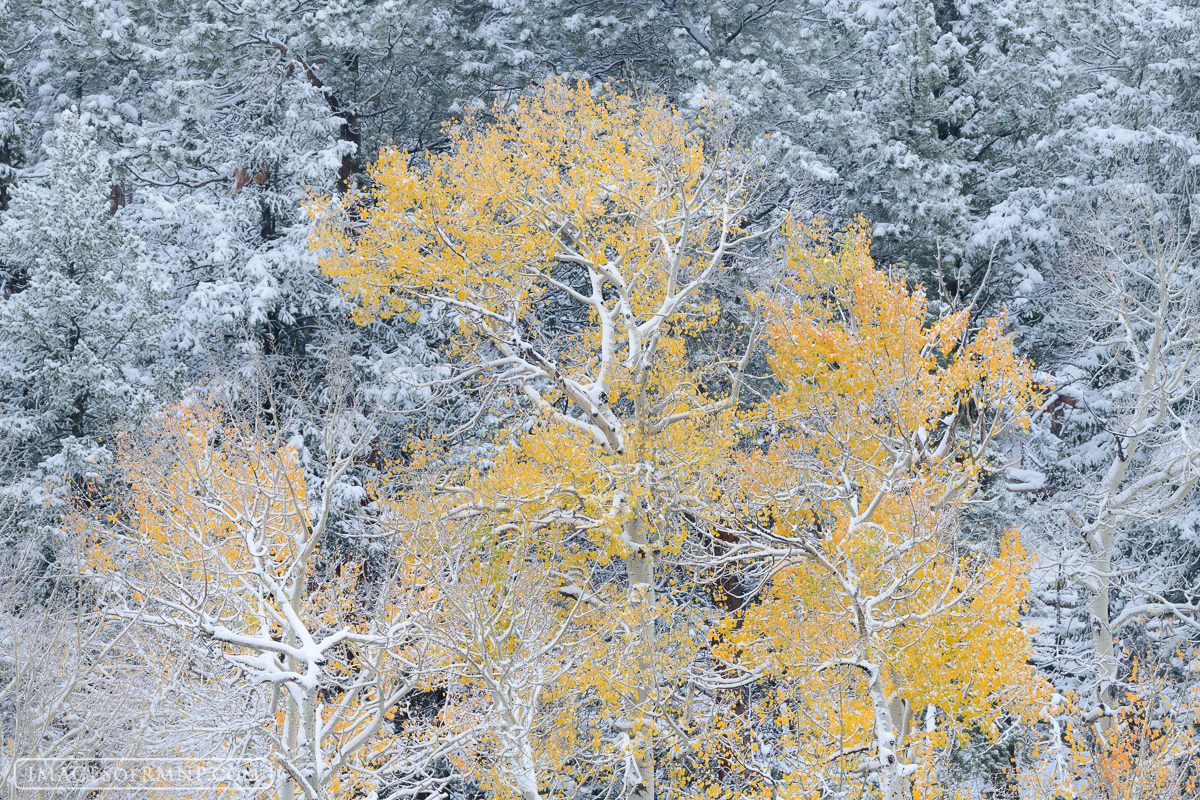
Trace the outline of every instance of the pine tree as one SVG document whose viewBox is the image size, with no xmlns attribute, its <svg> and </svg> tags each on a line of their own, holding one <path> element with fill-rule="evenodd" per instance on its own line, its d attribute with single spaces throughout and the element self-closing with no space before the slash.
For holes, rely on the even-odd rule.
<svg viewBox="0 0 1200 800">
<path fill-rule="evenodd" d="M 5 437 L 18 444 L 25 467 L 43 464 L 58 476 L 86 474 L 103 458 L 115 421 L 150 410 L 167 377 L 159 373 L 157 359 L 166 322 L 164 302 L 167 288 L 159 269 L 110 203 L 111 169 L 108 155 L 98 147 L 95 130 L 83 115 L 65 111 L 47 153 L 47 177 L 18 185 L 0 227 L 0 259 L 7 268 L 7 298 L 0 306 L 0 423 Z"/>
</svg>

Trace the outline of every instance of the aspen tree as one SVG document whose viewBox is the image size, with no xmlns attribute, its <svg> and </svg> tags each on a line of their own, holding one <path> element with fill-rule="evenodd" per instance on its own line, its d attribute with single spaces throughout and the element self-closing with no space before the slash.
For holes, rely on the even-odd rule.
<svg viewBox="0 0 1200 800">
<path fill-rule="evenodd" d="M 233 406 L 197 403 L 168 409 L 146 423 L 144 431 L 125 435 L 118 460 L 127 489 L 104 518 L 90 520 L 90 575 L 115 597 L 107 613 L 149 629 L 182 634 L 177 641 L 209 644 L 208 658 L 269 689 L 269 705 L 256 733 L 264 746 L 251 754 L 270 759 L 274 773 L 245 788 L 288 800 L 354 796 L 401 781 L 430 791 L 447 781 L 427 771 L 441 741 L 396 722 L 409 698 L 430 680 L 421 640 L 413 635 L 432 596 L 411 580 L 402 561 L 391 564 L 383 578 L 361 587 L 358 566 L 346 562 L 335 569 L 319 569 L 320 551 L 337 511 L 334 489 L 374 431 L 369 421 L 335 396 L 321 430 L 324 486 L 311 497 L 297 448 L 249 422 Z"/>
<path fill-rule="evenodd" d="M 1122 682 L 1121 704 L 1111 725 L 1102 730 L 1093 723 L 1094 716 L 1076 694 L 1056 695 L 1044 716 L 1054 734 L 1039 748 L 1034 767 L 1022 775 L 1023 796 L 1044 800 L 1063 797 L 1079 800 L 1175 800 L 1195 797 L 1200 789 L 1200 779 L 1195 769 L 1200 750 L 1194 725 L 1200 710 L 1200 688 L 1197 684 L 1200 662 L 1196 652 L 1179 649 L 1156 662 L 1133 659 L 1129 673 Z"/>
<path fill-rule="evenodd" d="M 991 450 L 995 439 L 1023 421 L 1030 394 L 1030 372 L 994 318 L 970 336 L 967 310 L 927 326 L 925 294 L 876 268 L 868 254 L 868 227 L 861 221 L 835 240 L 821 224 L 793 228 L 785 287 L 773 297 L 764 296 L 771 367 L 784 388 L 768 402 L 763 423 L 777 431 L 740 480 L 747 507 L 758 509 L 760 536 L 780 560 L 763 599 L 726 623 L 721 655 L 750 678 L 772 679 L 776 722 L 790 732 L 781 743 L 799 785 L 816 789 L 839 774 L 874 777 L 885 800 L 899 800 L 913 786 L 937 781 L 930 770 L 933 749 L 946 746 L 969 725 L 996 735 L 1003 717 L 1027 717 L 1044 688 L 1027 661 L 1030 640 L 1017 621 L 1028 565 L 1014 533 L 1004 538 L 996 555 L 961 533 L 962 511 L 976 496 L 982 474 L 1002 467 Z"/>
<path fill-rule="evenodd" d="M 1200 585 L 1171 575 L 1187 575 L 1188 568 L 1158 559 L 1154 564 L 1128 549 L 1131 535 L 1140 529 L 1177 524 L 1195 498 L 1200 476 L 1200 448 L 1196 448 L 1197 425 L 1193 410 L 1200 379 L 1200 285 L 1196 280 L 1200 257 L 1197 246 L 1200 223 L 1196 201 L 1164 199 L 1146 182 L 1125 181 L 1098 198 L 1094 211 L 1075 220 L 1074 254 L 1063 278 L 1074 282 L 1072 295 L 1084 327 L 1087 371 L 1075 370 L 1078 379 L 1059 388 L 1082 395 L 1085 404 L 1075 413 L 1093 426 L 1102 420 L 1088 444 L 1089 459 L 1074 457 L 1067 462 L 1075 470 L 1089 470 L 1091 481 L 1055 499 L 1083 547 L 1061 542 L 1067 576 L 1090 592 L 1090 628 L 1096 680 L 1094 687 L 1099 728 L 1108 727 L 1119 708 L 1117 680 L 1121 660 L 1115 636 L 1125 625 L 1158 617 L 1172 620 L 1183 629 L 1200 630 Z M 1124 601 L 1119 613 L 1112 613 L 1113 590 Z"/>
<path fill-rule="evenodd" d="M 719 310 L 712 291 L 740 247 L 767 232 L 744 229 L 743 215 L 758 200 L 754 159 L 728 146 L 721 136 L 691 129 L 659 100 L 640 101 L 602 88 L 552 82 L 509 108 L 497 108 L 493 124 L 472 117 L 450 130 L 450 152 L 414 159 L 397 150 L 385 152 L 371 172 L 376 188 L 348 203 L 324 205 L 314 245 L 323 251 L 322 265 L 359 304 L 359 319 L 445 313 L 459 319 L 459 371 L 446 385 L 481 383 L 504 389 L 509 408 L 519 408 L 510 437 L 486 469 L 461 480 L 440 513 L 490 526 L 544 526 L 574 531 L 584 545 L 581 557 L 622 563 L 626 585 L 613 617 L 625 620 L 636 659 L 611 668 L 605 678 L 622 707 L 608 722 L 619 733 L 612 758 L 633 798 L 654 798 L 655 744 L 672 731 L 661 713 L 676 676 L 657 628 L 660 553 L 678 549 L 683 511 L 703 508 L 734 442 L 731 425 L 751 348 L 742 341 L 696 366 L 688 347 L 713 332 Z"/>
</svg>

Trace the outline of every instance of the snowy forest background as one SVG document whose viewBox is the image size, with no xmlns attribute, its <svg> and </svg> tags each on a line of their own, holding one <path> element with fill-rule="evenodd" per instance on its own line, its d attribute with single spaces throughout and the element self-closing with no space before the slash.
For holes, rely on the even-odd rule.
<svg viewBox="0 0 1200 800">
<path fill-rule="evenodd" d="M 1013 526 L 1035 559 L 1021 613 L 1034 638 L 1030 660 L 1086 734 L 1135 694 L 1148 731 L 1174 725 L 1172 751 L 1138 751 L 1168 778 L 1155 778 L 1162 797 L 1184 797 L 1195 772 L 1200 632 L 1200 412 L 1195 408 L 1200 332 L 1195 170 L 1200 163 L 1200 5 L 1191 0 L 780 0 L 773 2 L 510 0 L 262 0 L 0 0 L 0 574 L 0 797 L 85 797 L 71 788 L 20 788 L 18 759 L 183 756 L 272 753 L 273 709 L 252 665 L 241 670 L 201 635 L 176 639 L 109 612 L 118 603 L 91 582 L 78 514 L 108 501 L 93 490 L 112 481 L 124 431 L 186 398 L 217 396 L 255 411 L 252 422 L 295 446 L 313 507 L 321 512 L 320 574 L 361 567 L 360 601 L 389 573 L 390 543 L 371 532 L 385 465 L 412 459 L 412 432 L 443 437 L 447 465 L 489 456 L 489 433 L 512 422 L 492 393 L 436 392 L 455 324 L 444 315 L 360 319 L 309 245 L 312 199 L 367 185 L 367 168 L 387 145 L 412 154 L 448 152 L 447 121 L 515 98 L 552 78 L 624 81 L 621 91 L 664 97 L 689 121 L 714 110 L 768 165 L 747 230 L 770 230 L 786 213 L 823 215 L 839 228 L 861 214 L 871 221 L 871 256 L 925 286 L 931 319 L 972 303 L 972 318 L 1006 314 L 1018 353 L 1034 363 L 1036 395 L 1030 425 L 991 445 L 1010 468 L 984 480 L 983 502 L 966 512 L 965 537 L 988 543 Z M 330 789 L 318 764 L 298 777 L 281 766 L 270 790 L 288 797 L 532 796 L 509 756 L 514 744 L 482 723 L 462 740 L 428 738 L 448 690 L 429 683 L 410 687 L 399 717 L 422 721 L 421 743 L 402 746 L 388 768 Z M 937 764 L 948 791 L 995 797 L 1036 796 L 1017 776 L 1088 750 L 1050 712 L 991 731 L 967 730 Z M 533 796 L 646 797 L 628 733 L 611 721 L 551 718 L 528 726 L 600 726 L 588 773 L 547 765 Z M 675 770 L 706 772 L 721 792 L 790 796 L 775 785 L 788 755 L 766 725 L 743 738 L 747 763 L 697 767 L 660 752 L 657 797 L 694 796 Z M 1080 254 L 1106 251 L 1105 233 L 1141 226 L 1160 233 L 1165 255 L 1146 252 L 1082 278 Z M 748 250 L 720 289 L 731 299 L 769 284 L 780 248 L 767 236 Z M 361 416 L 366 445 L 344 464 L 321 421 L 345 405 Z M 894 790 L 872 765 L 819 787 L 820 797 L 873 796 Z M 1133 797 L 1102 781 L 1078 790 L 1093 797 Z M 719 705 L 724 688 L 688 687 Z M 313 688 L 321 703 L 334 703 L 329 686 Z"/>
</svg>

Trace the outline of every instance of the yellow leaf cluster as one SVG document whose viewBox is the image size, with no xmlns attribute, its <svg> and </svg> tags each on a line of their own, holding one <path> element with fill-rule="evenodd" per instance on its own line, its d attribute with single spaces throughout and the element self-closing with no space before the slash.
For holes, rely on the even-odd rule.
<svg viewBox="0 0 1200 800">
<path fill-rule="evenodd" d="M 1030 398 L 1030 374 L 993 318 L 970 337 L 966 311 L 927 326 L 924 294 L 874 266 L 868 252 L 868 229 L 862 221 L 834 238 L 820 225 L 792 228 L 787 289 L 759 300 L 769 321 L 772 372 L 784 386 L 761 411 L 776 432 L 763 453 L 749 456 L 740 489 L 760 520 L 797 551 L 799 563 L 778 571 L 761 603 L 725 621 L 717 651 L 727 661 L 772 677 L 771 701 L 761 711 L 785 731 L 783 747 L 793 747 L 809 772 L 795 780 L 822 778 L 829 762 L 849 771 L 880 744 L 879 703 L 911 763 L 926 762 L 914 781 L 933 780 L 932 757 L 972 730 L 995 736 L 1001 720 L 1028 717 L 1047 690 L 1028 662 L 1031 644 L 1018 621 L 1029 563 L 1014 532 L 1001 539 L 995 556 L 969 548 L 959 533 L 962 516 L 983 471 L 996 465 L 986 447 L 999 432 L 1022 423 Z M 872 670 L 880 671 L 880 685 L 872 697 Z"/>
<path fill-rule="evenodd" d="M 281 450 L 233 425 L 223 425 L 217 409 L 198 405 L 171 408 L 146 425 L 144 435 L 122 435 L 118 461 L 130 490 L 123 513 L 109 521 L 123 523 L 107 528 L 104 540 L 98 541 L 89 554 L 94 567 L 111 572 L 119 568 L 143 587 L 190 587 L 215 599 L 241 591 L 243 575 L 253 568 L 252 541 L 263 548 L 265 560 L 283 574 L 299 555 L 298 546 L 308 525 L 304 479 L 293 450 Z"/>
<path fill-rule="evenodd" d="M 376 634 L 412 613 L 414 604 L 430 600 L 404 586 L 392 590 L 369 620 L 360 605 L 360 571 L 354 563 L 327 570 L 318 569 L 320 553 L 306 490 L 307 479 L 295 450 L 261 434 L 226 407 L 198 402 L 168 409 L 146 424 L 143 431 L 124 434 L 116 462 L 125 486 L 105 526 L 93 526 L 89 565 L 95 575 L 133 598 L 133 608 L 159 627 L 179 628 L 188 636 L 214 639 L 227 661 L 253 667 L 267 658 L 301 684 L 305 679 L 295 656 L 278 656 L 261 644 L 280 643 L 296 651 L 324 631 L 338 631 Z M 408 661 L 402 646 L 389 651 L 361 643 L 325 651 L 321 663 L 327 676 L 308 724 L 322 723 L 322 750 L 347 754 L 327 781 L 330 797 L 352 797 L 378 787 L 369 770 L 387 763 L 404 738 L 391 726 L 379 726 L 380 715 L 391 711 L 385 687 L 403 684 Z M 295 698 L 301 690 L 295 685 L 287 691 L 274 690 L 271 717 L 263 720 L 266 736 L 286 758 L 296 758 L 294 735 L 303 712 Z M 367 688 L 341 689 L 365 675 L 378 679 Z M 159 673 L 178 672 L 163 658 Z"/>
<path fill-rule="evenodd" d="M 361 301 L 359 314 L 370 317 L 409 312 L 412 301 L 430 295 L 449 298 L 500 316 L 537 316 L 536 303 L 547 291 L 547 279 L 571 270 L 573 264 L 621 262 L 621 279 L 630 289 L 633 316 L 654 311 L 674 287 L 659 249 L 666 244 L 660 222 L 690 213 L 685 204 L 704 177 L 705 140 L 688 132 L 682 120 L 659 102 L 642 102 L 582 83 L 572 86 L 552 81 L 543 91 L 522 97 L 514 108 L 496 108 L 490 125 L 473 115 L 448 128 L 450 152 L 413 161 L 403 150 L 385 150 L 370 172 L 376 187 L 369 196 L 316 206 L 324 221 L 314 245 L 327 251 L 322 264 L 328 273 L 342 279 L 345 292 Z M 705 242 L 719 218 L 703 217 L 685 233 L 690 242 Z M 697 265 L 684 263 L 685 275 Z"/>
</svg>

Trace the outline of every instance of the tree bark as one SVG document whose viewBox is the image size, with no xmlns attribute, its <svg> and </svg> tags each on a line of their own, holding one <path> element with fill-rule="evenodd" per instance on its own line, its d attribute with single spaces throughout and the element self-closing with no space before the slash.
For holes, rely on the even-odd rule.
<svg viewBox="0 0 1200 800">
<path fill-rule="evenodd" d="M 650 613 L 645 613 L 633 632 L 635 641 L 643 653 L 638 662 L 640 676 L 637 697 L 639 707 L 653 697 L 654 664 L 649 654 L 655 639 L 655 608 L 656 604 L 654 559 L 640 510 L 625 523 L 625 534 L 628 541 L 633 543 L 634 550 L 626 559 L 630 596 L 633 602 L 641 604 Z M 630 794 L 631 800 L 652 800 L 655 796 L 655 770 L 653 721 L 638 726 L 635 745 L 637 749 L 636 764 L 642 782 Z"/>
</svg>

